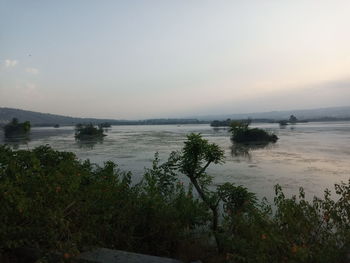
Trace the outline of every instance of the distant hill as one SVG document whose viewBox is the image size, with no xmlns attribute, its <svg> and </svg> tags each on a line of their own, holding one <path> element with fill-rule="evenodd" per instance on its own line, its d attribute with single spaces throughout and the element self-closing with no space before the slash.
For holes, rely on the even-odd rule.
<svg viewBox="0 0 350 263">
<path fill-rule="evenodd" d="M 350 106 L 343 107 L 335 107 L 312 109 L 306 109 L 304 110 L 300 109 L 296 110 L 278 111 L 262 112 L 238 114 L 230 114 L 214 115 L 198 116 L 197 118 L 201 120 L 205 120 L 210 121 L 214 120 L 237 119 L 246 119 L 248 118 L 266 120 L 266 119 L 275 120 L 288 119 L 290 115 L 294 115 L 300 120 L 319 120 L 346 119 L 350 119 Z"/>
<path fill-rule="evenodd" d="M 109 119 L 87 118 L 82 118 L 58 115 L 11 108 L 0 108 L 0 126 L 9 122 L 12 118 L 16 118 L 21 122 L 26 121 L 30 121 L 33 126 L 52 126 L 56 124 L 63 125 L 74 125 L 78 123 L 88 123 L 99 124 L 105 122 L 107 122 L 113 125 L 145 125 L 168 124 L 191 124 L 208 123 L 213 120 L 238 119 L 245 119 L 250 118 L 256 121 L 265 122 L 271 120 L 275 120 L 288 119 L 291 114 L 295 115 L 300 120 L 310 120 L 308 121 L 322 120 L 350 119 L 350 106 L 346 107 L 338 107 L 314 109 L 300 110 L 276 111 L 257 113 L 233 114 L 215 115 L 201 116 L 196 118 L 180 119 L 158 119 L 136 120 L 121 120 Z"/>
<path fill-rule="evenodd" d="M 0 108 L 0 123 L 5 123 L 9 122 L 13 118 L 18 118 L 20 122 L 25 121 L 30 121 L 34 125 L 52 125 L 56 124 L 65 125 L 70 125 L 81 122 L 102 122 L 103 120 L 96 119 L 92 118 L 77 118 L 59 115 L 24 110 L 11 108 Z"/>
<path fill-rule="evenodd" d="M 65 116 L 24 110 L 11 108 L 0 108 L 0 125 L 3 125 L 7 123 L 13 119 L 11 118 L 17 118 L 21 122 L 26 121 L 30 121 L 32 125 L 37 126 L 52 126 L 56 124 L 63 125 L 74 125 L 78 123 L 89 123 L 98 124 L 102 123 L 107 122 L 113 125 L 144 125 L 167 124 L 186 124 L 203 123 L 195 119 L 159 119 L 137 120 L 136 121 L 130 120 L 99 119 L 97 118 L 81 118 Z"/>
</svg>

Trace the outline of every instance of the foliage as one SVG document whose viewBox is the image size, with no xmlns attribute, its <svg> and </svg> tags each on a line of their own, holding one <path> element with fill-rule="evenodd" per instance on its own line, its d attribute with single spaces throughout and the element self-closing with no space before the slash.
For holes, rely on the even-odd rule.
<svg viewBox="0 0 350 263">
<path fill-rule="evenodd" d="M 289 119 L 290 124 L 291 123 L 295 123 L 299 121 L 298 120 L 294 115 L 291 115 Z"/>
<path fill-rule="evenodd" d="M 19 123 L 17 118 L 13 118 L 11 122 L 5 125 L 4 128 L 5 136 L 8 137 L 22 135 L 28 134 L 31 128 L 31 125 L 29 121 L 26 121 L 22 123 Z"/>
<path fill-rule="evenodd" d="M 278 138 L 275 134 L 272 134 L 262 129 L 256 128 L 251 128 L 249 127 L 250 123 L 250 121 L 242 122 L 235 121 L 231 123 L 230 127 L 230 131 L 232 134 L 231 139 L 233 142 L 240 143 L 261 142 L 275 142 L 279 139 Z"/>
<path fill-rule="evenodd" d="M 326 189 L 324 199 L 315 198 L 311 203 L 307 201 L 302 187 L 299 193 L 299 200 L 294 196 L 290 198 L 286 198 L 280 186 L 275 186 L 276 194 L 273 208 L 265 201 L 259 204 L 254 194 L 249 192 L 247 188 L 229 183 L 218 186 L 216 190 L 209 190 L 212 178 L 205 173 L 206 168 L 212 163 L 222 163 L 223 154 L 218 146 L 214 144 L 210 144 L 198 134 L 189 134 L 180 158 L 181 162 L 180 168 L 183 173 L 189 177 L 202 200 L 212 210 L 212 230 L 215 237 L 219 253 L 225 253 L 227 261 L 236 262 L 343 262 L 350 248 L 350 182 L 346 184 L 335 185 L 335 189 L 339 197 L 334 199 L 330 199 L 330 192 Z M 218 216 L 219 204 L 222 204 L 222 217 Z"/>
<path fill-rule="evenodd" d="M 86 139 L 103 138 L 101 137 L 107 136 L 102 132 L 104 132 L 102 127 L 101 126 L 97 128 L 91 123 L 89 124 L 77 124 L 75 128 L 75 138 L 78 139 L 83 140 L 81 139 Z"/>
<path fill-rule="evenodd" d="M 275 186 L 276 194 L 274 201 L 274 214 L 270 205 L 253 203 L 246 211 L 226 213 L 224 217 L 226 233 L 225 247 L 228 257 L 234 262 L 330 262 L 344 262 L 350 247 L 350 229 L 349 225 L 350 213 L 349 199 L 350 195 L 350 183 L 335 184 L 335 188 L 338 198 L 330 199 L 330 191 L 326 189 L 323 200 L 315 197 L 312 202 L 305 199 L 304 189 L 300 188 L 299 197 L 286 198 L 280 186 Z"/>
<path fill-rule="evenodd" d="M 38 147 L 31 151 L 27 150 L 15 151 L 6 146 L 0 146 L 0 253 L 5 250 L 24 247 L 32 247 L 47 251 L 71 255 L 90 247 L 99 246 L 158 255 L 177 256 L 178 248 L 190 242 L 199 229 L 210 230 L 214 235 L 220 255 L 216 259 L 224 255 L 227 262 L 291 262 L 344 262 L 350 247 L 350 182 L 335 185 L 336 196 L 332 196 L 330 191 L 326 190 L 323 198 L 318 198 L 308 201 L 302 188 L 299 192 L 299 196 L 286 197 L 279 185 L 275 186 L 275 197 L 272 205 L 265 201 L 259 202 L 254 194 L 244 187 L 230 183 L 226 183 L 216 187 L 212 186 L 212 177 L 205 172 L 209 165 L 223 163 L 223 152 L 217 145 L 209 143 L 198 134 L 189 134 L 182 152 L 173 152 L 165 162 L 161 163 L 157 153 L 150 169 L 146 169 L 141 181 L 136 184 L 131 183 L 131 173 L 121 171 L 114 162 L 106 162 L 102 167 L 87 161 L 79 161 L 73 153 L 56 151 L 47 146 Z M 191 180 L 188 187 L 180 180 L 180 172 Z M 199 198 L 194 194 L 193 189 L 197 191 Z M 203 255 L 208 251 L 203 248 Z"/>
<path fill-rule="evenodd" d="M 212 224 L 211 228 L 215 237 L 219 252 L 221 249 L 221 244 L 218 235 L 218 211 L 219 199 L 217 193 L 207 190 L 212 180 L 212 177 L 205 173 L 206 170 L 211 163 L 217 164 L 223 162 L 224 152 L 215 144 L 211 144 L 206 140 L 202 138 L 200 134 L 193 133 L 187 136 L 187 140 L 180 156 L 180 171 L 186 175 L 194 186 L 200 197 L 212 213 Z"/>
<path fill-rule="evenodd" d="M 73 153 L 55 151 L 47 146 L 42 146 L 30 151 L 24 150 L 14 151 L 7 147 L 0 145 L 0 250 L 24 247 L 34 247 L 42 250 L 75 253 L 85 247 L 94 246 L 108 247 L 159 255 L 170 255 L 174 253 L 178 245 L 188 235 L 188 230 L 204 224 L 207 220 L 207 209 L 175 176 L 172 157 L 164 164 L 159 164 L 159 158 L 155 159 L 152 168 L 147 170 L 142 182 L 136 185 L 131 184 L 131 173 L 121 172 L 113 162 L 107 162 L 102 166 L 95 165 L 88 161 L 82 162 L 78 161 Z"/>
</svg>

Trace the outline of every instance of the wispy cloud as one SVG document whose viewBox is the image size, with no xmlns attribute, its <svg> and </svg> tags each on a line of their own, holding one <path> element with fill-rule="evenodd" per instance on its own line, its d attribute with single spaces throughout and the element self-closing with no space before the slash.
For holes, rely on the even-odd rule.
<svg viewBox="0 0 350 263">
<path fill-rule="evenodd" d="M 6 59 L 5 62 L 5 67 L 8 68 L 14 67 L 19 63 L 17 62 L 19 61 L 15 60 Z"/>
<path fill-rule="evenodd" d="M 29 74 L 34 74 L 35 75 L 39 73 L 39 70 L 36 68 L 26 68 L 26 72 L 31 73 Z"/>
</svg>

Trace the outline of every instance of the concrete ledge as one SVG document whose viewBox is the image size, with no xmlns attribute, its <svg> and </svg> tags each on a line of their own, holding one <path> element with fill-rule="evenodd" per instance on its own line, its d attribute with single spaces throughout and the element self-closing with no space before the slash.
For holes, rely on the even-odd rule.
<svg viewBox="0 0 350 263">
<path fill-rule="evenodd" d="M 103 248 L 100 248 L 89 252 L 85 252 L 79 255 L 77 258 L 80 262 L 103 263 L 161 263 L 182 263 L 181 261 L 173 259 L 153 256 L 122 251 Z"/>
</svg>

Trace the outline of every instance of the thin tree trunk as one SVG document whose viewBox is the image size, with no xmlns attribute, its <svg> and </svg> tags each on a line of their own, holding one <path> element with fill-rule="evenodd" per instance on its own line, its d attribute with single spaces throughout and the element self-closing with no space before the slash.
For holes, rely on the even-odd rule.
<svg viewBox="0 0 350 263">
<path fill-rule="evenodd" d="M 212 205 L 202 189 L 195 178 L 191 176 L 190 179 L 192 183 L 196 189 L 199 195 L 204 202 L 211 210 L 213 215 L 212 222 L 212 226 L 211 228 L 214 234 L 214 235 L 218 250 L 219 253 L 223 252 L 223 248 L 221 244 L 220 240 L 218 236 L 218 215 L 217 206 Z"/>
</svg>

